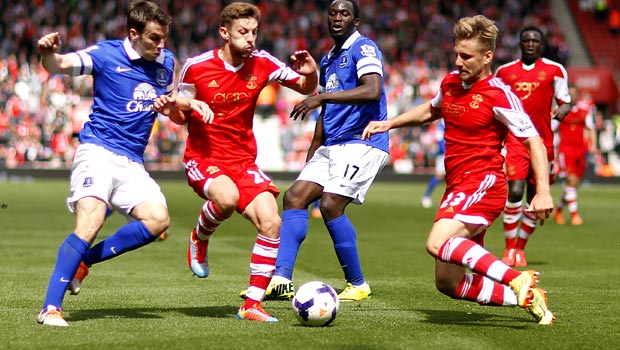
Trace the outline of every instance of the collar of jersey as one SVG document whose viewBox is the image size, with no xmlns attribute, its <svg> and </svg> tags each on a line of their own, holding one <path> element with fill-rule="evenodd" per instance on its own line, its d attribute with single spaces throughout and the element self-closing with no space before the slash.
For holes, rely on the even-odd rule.
<svg viewBox="0 0 620 350">
<path fill-rule="evenodd" d="M 142 58 L 133 48 L 130 43 L 128 36 L 123 42 L 123 46 L 130 60 L 137 60 Z M 160 54 L 156 60 L 158 63 L 163 64 L 165 56 L 164 55 L 164 50 L 162 50 Z"/>
<path fill-rule="evenodd" d="M 356 31 L 350 35 L 342 46 L 341 50 L 345 50 L 349 48 L 356 40 L 357 38 L 361 36 L 361 34 L 357 31 Z M 335 52 L 335 45 L 330 51 L 330 52 L 328 57 L 332 57 L 334 55 L 338 53 Z"/>
</svg>

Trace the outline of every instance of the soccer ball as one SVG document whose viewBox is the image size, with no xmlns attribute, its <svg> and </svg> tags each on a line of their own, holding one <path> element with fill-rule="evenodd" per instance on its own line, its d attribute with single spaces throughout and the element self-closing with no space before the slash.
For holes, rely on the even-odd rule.
<svg viewBox="0 0 620 350">
<path fill-rule="evenodd" d="M 329 325 L 336 317 L 339 306 L 339 300 L 336 291 L 329 285 L 320 281 L 311 281 L 300 286 L 296 291 L 292 300 L 292 304 L 295 315 L 300 323 L 305 326 L 309 326 L 316 327 Z"/>
</svg>

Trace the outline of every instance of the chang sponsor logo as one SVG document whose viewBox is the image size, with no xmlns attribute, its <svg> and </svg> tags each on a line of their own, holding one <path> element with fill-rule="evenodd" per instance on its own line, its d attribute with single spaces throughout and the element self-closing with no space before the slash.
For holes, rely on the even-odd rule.
<svg viewBox="0 0 620 350">
<path fill-rule="evenodd" d="M 331 74 L 328 79 L 325 88 L 325 90 L 329 92 L 330 91 L 336 90 L 339 86 L 339 82 L 338 78 L 336 74 Z"/>
</svg>

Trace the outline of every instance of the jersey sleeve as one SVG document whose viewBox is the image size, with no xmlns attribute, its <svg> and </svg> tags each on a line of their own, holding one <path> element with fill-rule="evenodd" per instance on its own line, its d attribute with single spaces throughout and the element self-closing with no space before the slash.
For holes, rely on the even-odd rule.
<svg viewBox="0 0 620 350">
<path fill-rule="evenodd" d="M 554 97 L 558 103 L 570 103 L 571 99 L 568 87 L 568 76 L 567 72 L 564 67 L 560 65 L 558 68 L 558 72 L 554 79 L 553 83 L 554 87 Z"/>
<path fill-rule="evenodd" d="M 521 101 L 512 91 L 509 86 L 504 84 L 500 79 L 496 78 L 490 81 L 491 85 L 498 88 L 496 96 L 495 94 L 493 111 L 496 119 L 506 125 L 510 132 L 518 138 L 523 139 L 539 135 L 530 117 L 525 111 L 520 101 Z"/>
<path fill-rule="evenodd" d="M 190 67 L 187 62 L 182 69 L 181 75 L 179 79 L 178 88 L 178 93 L 181 97 L 194 99 L 196 96 L 196 89 L 192 73 L 191 65 Z"/>
<path fill-rule="evenodd" d="M 70 75 L 73 76 L 88 75 L 92 75 L 95 70 L 95 61 L 100 61 L 99 58 L 100 56 L 104 56 L 103 50 L 99 45 L 94 45 L 85 49 L 70 53 L 67 54 L 67 58 L 71 61 L 73 69 Z"/>
<path fill-rule="evenodd" d="M 445 77 L 444 78 L 440 84 L 440 88 L 435 96 L 430 102 L 431 106 L 435 108 L 441 109 L 441 105 L 443 101 L 443 91 L 445 88 L 447 78 L 448 80 L 449 75 Z"/>
<path fill-rule="evenodd" d="M 262 50 L 257 53 L 257 56 L 263 58 L 267 63 L 266 68 L 269 72 L 269 76 L 268 83 L 272 82 L 274 81 L 284 85 L 290 85 L 296 83 L 300 79 L 301 75 L 293 69 L 268 52 Z"/>
<path fill-rule="evenodd" d="M 367 74 L 378 74 L 383 77 L 382 53 L 376 45 L 375 43 L 370 40 L 363 40 L 360 45 L 352 49 L 352 53 L 356 60 L 357 77 L 358 79 Z"/>
<path fill-rule="evenodd" d="M 443 98 L 443 93 L 441 89 L 440 89 L 435 97 L 430 102 L 432 107 L 437 108 L 441 108 L 441 106 Z"/>
<path fill-rule="evenodd" d="M 586 115 L 585 122 L 585 124 L 586 128 L 590 129 L 595 130 L 596 128 L 592 111 L 588 111 L 590 112 Z"/>
<path fill-rule="evenodd" d="M 501 107 L 494 107 L 493 110 L 496 118 L 508 127 L 509 131 L 517 137 L 523 139 L 539 135 L 534 126 L 529 116 L 524 112 L 525 111 Z"/>
</svg>

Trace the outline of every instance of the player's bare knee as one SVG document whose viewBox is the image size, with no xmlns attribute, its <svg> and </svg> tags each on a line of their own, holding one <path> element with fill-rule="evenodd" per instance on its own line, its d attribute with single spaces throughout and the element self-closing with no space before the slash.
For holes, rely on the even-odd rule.
<svg viewBox="0 0 620 350">
<path fill-rule="evenodd" d="M 426 245 L 426 251 L 432 256 L 436 258 L 437 258 L 439 253 L 439 249 L 441 248 L 441 245 L 438 245 L 435 241 L 431 240 L 427 240 Z"/>
<path fill-rule="evenodd" d="M 347 201 L 338 200 L 338 197 L 329 196 L 325 196 L 321 199 L 320 206 L 320 210 L 325 220 L 328 221 L 332 220 L 344 215 L 346 206 L 349 202 Z"/>
<path fill-rule="evenodd" d="M 289 209 L 301 209 L 308 205 L 306 198 L 304 198 L 300 195 L 298 195 L 292 188 L 284 192 L 283 200 L 284 208 Z"/>
<path fill-rule="evenodd" d="M 164 232 L 169 228 L 170 222 L 170 217 L 168 211 L 164 206 L 160 208 L 153 208 L 149 213 L 148 217 L 143 220 L 145 225 L 153 235 L 159 235 Z"/>
<path fill-rule="evenodd" d="M 278 238 L 280 235 L 281 219 L 279 215 L 274 215 L 273 217 L 267 220 L 262 220 L 260 224 L 259 231 L 264 235 L 271 238 Z"/>
<path fill-rule="evenodd" d="M 217 197 L 214 201 L 217 207 L 221 213 L 223 217 L 229 217 L 233 214 L 237 207 L 239 199 L 239 194 L 238 193 L 234 194 L 231 194 Z"/>
</svg>

